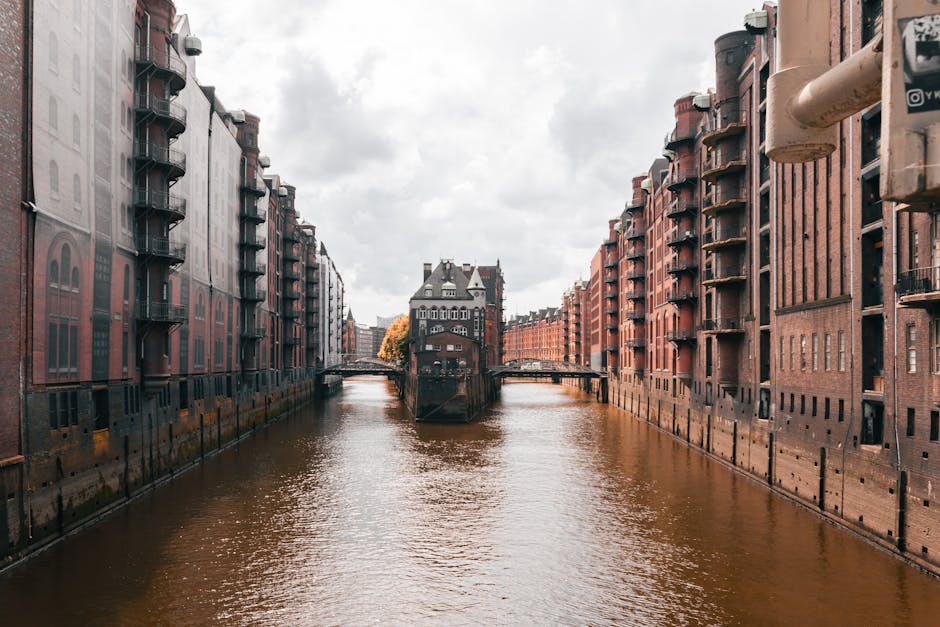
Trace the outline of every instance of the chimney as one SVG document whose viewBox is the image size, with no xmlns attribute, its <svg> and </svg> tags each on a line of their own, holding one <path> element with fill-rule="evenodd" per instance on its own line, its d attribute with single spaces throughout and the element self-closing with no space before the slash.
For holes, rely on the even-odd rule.
<svg viewBox="0 0 940 627">
<path fill-rule="evenodd" d="M 471 265 L 468 263 L 463 263 L 462 265 L 462 269 L 465 274 L 469 274 L 471 269 Z"/>
<path fill-rule="evenodd" d="M 424 276 L 423 280 L 425 281 L 428 279 L 432 272 L 432 264 L 430 263 L 424 263 L 423 266 L 423 272 Z"/>
</svg>

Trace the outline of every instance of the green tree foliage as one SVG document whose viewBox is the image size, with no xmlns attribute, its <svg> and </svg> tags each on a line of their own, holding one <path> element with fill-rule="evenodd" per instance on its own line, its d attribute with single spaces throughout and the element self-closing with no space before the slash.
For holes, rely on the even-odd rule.
<svg viewBox="0 0 940 627">
<path fill-rule="evenodd" d="M 377 356 L 381 359 L 388 361 L 398 361 L 407 362 L 409 355 L 409 339 L 410 325 L 408 316 L 400 316 L 391 324 L 386 333 Z"/>
</svg>

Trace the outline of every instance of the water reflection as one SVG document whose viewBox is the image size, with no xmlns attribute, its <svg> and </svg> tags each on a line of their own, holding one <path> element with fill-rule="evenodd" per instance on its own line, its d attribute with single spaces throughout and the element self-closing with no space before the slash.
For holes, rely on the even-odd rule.
<svg viewBox="0 0 940 627">
<path fill-rule="evenodd" d="M 383 379 L 350 380 L 342 394 L 272 427 L 0 579 L 0 617 L 30 623 L 318 624 L 447 622 L 462 623 L 809 624 L 930 623 L 940 608 L 940 584 L 705 458 L 667 436 L 564 387 L 534 384 L 506 384 L 502 400 L 472 425 L 414 424 Z"/>
</svg>

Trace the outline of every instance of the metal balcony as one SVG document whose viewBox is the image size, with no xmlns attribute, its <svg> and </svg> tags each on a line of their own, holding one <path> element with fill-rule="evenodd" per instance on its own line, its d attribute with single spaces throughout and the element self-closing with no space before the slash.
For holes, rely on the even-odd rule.
<svg viewBox="0 0 940 627">
<path fill-rule="evenodd" d="M 285 261 L 290 262 L 296 262 L 300 261 L 299 253 L 295 252 L 293 245 L 285 247 L 285 248 L 282 254 Z"/>
<path fill-rule="evenodd" d="M 135 209 L 147 211 L 155 211 L 166 215 L 167 219 L 171 222 L 178 222 L 186 217 L 187 202 L 185 198 L 162 191 L 151 190 L 135 187 L 133 193 L 133 202 Z"/>
<path fill-rule="evenodd" d="M 137 301 L 135 311 L 137 319 L 145 322 L 161 324 L 178 324 L 187 320 L 187 308 L 184 306 L 170 303 L 144 299 Z"/>
<path fill-rule="evenodd" d="M 147 123 L 151 120 L 159 120 L 163 122 L 168 136 L 179 136 L 187 127 L 187 111 L 183 106 L 175 102 L 148 94 L 136 94 L 134 100 L 135 112 L 138 116 L 138 122 Z"/>
<path fill-rule="evenodd" d="M 709 132 L 703 135 L 702 142 L 706 147 L 712 147 L 726 138 L 732 137 L 742 134 L 746 129 L 746 122 L 731 122 L 723 127 Z"/>
<path fill-rule="evenodd" d="M 266 292 L 264 289 L 258 288 L 254 282 L 247 283 L 249 284 L 244 285 L 241 294 L 241 299 L 250 302 L 263 302 L 266 298 Z"/>
<path fill-rule="evenodd" d="M 746 235 L 746 230 L 740 226 L 731 226 L 707 231 L 704 235 L 702 245 L 702 250 L 712 250 L 725 247 L 745 245 L 747 240 Z"/>
<path fill-rule="evenodd" d="M 282 277 L 285 281 L 292 282 L 299 281 L 300 277 L 300 273 L 295 269 L 290 267 L 284 269 L 282 273 Z"/>
<path fill-rule="evenodd" d="M 698 180 L 697 172 L 693 169 L 688 169 L 677 172 L 671 182 L 667 185 L 667 189 L 675 193 L 679 191 L 684 187 L 694 187 Z"/>
<path fill-rule="evenodd" d="M 645 312 L 641 311 L 632 311 L 624 314 L 624 318 L 625 322 L 636 322 L 645 320 Z"/>
<path fill-rule="evenodd" d="M 299 232 L 293 228 L 287 228 L 284 230 L 283 237 L 284 241 L 288 242 L 299 243 L 301 240 Z"/>
<path fill-rule="evenodd" d="M 628 240 L 644 240 L 646 233 L 646 228 L 641 228 L 633 227 L 624 232 L 624 237 Z"/>
<path fill-rule="evenodd" d="M 697 295 L 694 290 L 686 289 L 671 289 L 666 292 L 666 301 L 672 303 L 678 303 L 691 302 L 697 300 Z"/>
<path fill-rule="evenodd" d="M 266 327 L 252 327 L 250 328 L 246 328 L 242 330 L 241 337 L 246 340 L 250 341 L 254 341 L 262 339 L 266 336 Z"/>
<path fill-rule="evenodd" d="M 186 253 L 186 245 L 174 242 L 168 238 L 149 235 L 138 235 L 135 239 L 138 254 L 142 257 L 158 258 L 166 260 L 173 265 L 181 264 L 185 261 Z"/>
<path fill-rule="evenodd" d="M 700 328 L 705 334 L 743 334 L 745 331 L 744 324 L 744 320 L 740 318 L 717 318 L 713 319 L 704 319 Z"/>
<path fill-rule="evenodd" d="M 696 343 L 696 336 L 692 331 L 681 329 L 676 330 L 668 330 L 665 335 L 666 340 L 676 344 L 692 344 Z"/>
<path fill-rule="evenodd" d="M 685 144 L 693 144 L 696 137 L 696 130 L 691 129 L 680 133 L 677 128 L 665 138 L 664 149 L 673 151 Z"/>
<path fill-rule="evenodd" d="M 184 88 L 187 81 L 187 66 L 172 47 L 161 48 L 137 44 L 135 48 L 135 60 L 139 72 L 159 75 L 166 79 L 167 85 L 172 93 L 177 93 Z M 145 36 L 149 36 L 148 32 Z"/>
<path fill-rule="evenodd" d="M 282 318 L 289 320 L 294 320 L 299 319 L 300 311 L 292 307 L 286 307 L 282 313 Z"/>
<path fill-rule="evenodd" d="M 725 212 L 738 211 L 744 209 L 747 205 L 747 190 L 743 186 L 732 190 L 723 192 L 716 190 L 712 193 L 702 211 L 707 216 L 714 216 L 720 213 Z"/>
<path fill-rule="evenodd" d="M 266 222 L 266 210 L 257 206 L 256 202 L 250 202 L 244 203 L 240 211 L 239 215 L 241 219 L 247 222 L 252 222 L 258 224 Z"/>
<path fill-rule="evenodd" d="M 745 269 L 739 266 L 724 266 L 717 269 L 707 268 L 703 271 L 702 278 L 702 286 L 713 286 L 732 283 L 739 283 L 747 280 Z"/>
<path fill-rule="evenodd" d="M 673 202 L 666 210 L 666 217 L 670 219 L 677 220 L 687 216 L 694 216 L 698 208 L 694 203 L 684 202 L 680 199 Z"/>
<path fill-rule="evenodd" d="M 645 281 L 646 274 L 644 269 L 635 269 L 626 272 L 624 277 L 628 280 L 635 281 Z"/>
<path fill-rule="evenodd" d="M 186 172 L 186 155 L 181 151 L 168 146 L 151 142 L 134 141 L 134 156 L 140 166 L 149 168 L 159 167 L 165 170 L 168 179 L 178 178 Z"/>
<path fill-rule="evenodd" d="M 282 297 L 286 300 L 296 300 L 300 299 L 300 293 L 298 290 L 291 288 L 287 288 L 282 291 Z"/>
<path fill-rule="evenodd" d="M 666 272 L 672 275 L 676 275 L 688 272 L 689 273 L 693 273 L 698 269 L 698 264 L 696 260 L 674 259 L 667 262 L 665 266 Z"/>
<path fill-rule="evenodd" d="M 604 283 L 612 285 L 617 283 L 619 279 L 615 276 L 609 276 L 604 278 Z"/>
<path fill-rule="evenodd" d="M 240 245 L 245 248 L 254 249 L 264 249 L 266 245 L 266 239 L 255 234 L 245 233 L 241 236 Z"/>
<path fill-rule="evenodd" d="M 645 250 L 641 249 L 635 249 L 625 254 L 625 259 L 630 261 L 637 260 L 645 260 L 646 254 Z"/>
<path fill-rule="evenodd" d="M 263 180 L 255 178 L 250 178 L 241 180 L 240 188 L 242 191 L 249 195 L 257 197 L 263 197 L 267 192 L 267 187 Z"/>
<path fill-rule="evenodd" d="M 635 289 L 636 290 L 625 291 L 624 296 L 627 300 L 636 301 L 645 300 L 646 293 L 645 290 L 641 290 Z"/>
<path fill-rule="evenodd" d="M 645 338 L 632 338 L 624 341 L 624 346 L 630 349 L 636 350 L 640 350 L 645 348 L 646 344 Z"/>
<path fill-rule="evenodd" d="M 906 307 L 928 307 L 936 305 L 940 300 L 940 266 L 934 267 L 918 268 L 900 273 L 898 278 L 897 291 L 900 305 Z"/>
<path fill-rule="evenodd" d="M 252 259 L 250 260 L 245 260 L 242 266 L 239 270 L 242 274 L 258 276 L 266 274 L 266 264 Z"/>
<path fill-rule="evenodd" d="M 665 241 L 666 245 L 670 247 L 676 247 L 681 245 L 694 243 L 697 239 L 697 234 L 694 229 L 690 228 L 684 229 L 675 229 L 669 233 Z"/>
<path fill-rule="evenodd" d="M 745 159 L 739 158 L 735 158 L 715 166 L 702 173 L 702 179 L 709 183 L 713 183 L 719 179 L 727 176 L 736 175 L 744 171 L 747 163 Z"/>
</svg>

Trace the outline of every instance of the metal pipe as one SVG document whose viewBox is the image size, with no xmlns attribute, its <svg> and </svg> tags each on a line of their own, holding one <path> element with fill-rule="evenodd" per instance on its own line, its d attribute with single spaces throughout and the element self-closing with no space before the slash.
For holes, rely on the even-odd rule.
<svg viewBox="0 0 940 627">
<path fill-rule="evenodd" d="M 792 100 L 791 111 L 793 118 L 804 125 L 817 128 L 825 128 L 873 104 L 881 99 L 882 78 L 882 37 L 879 35 L 857 53 L 807 83 L 796 97 Z"/>
</svg>

